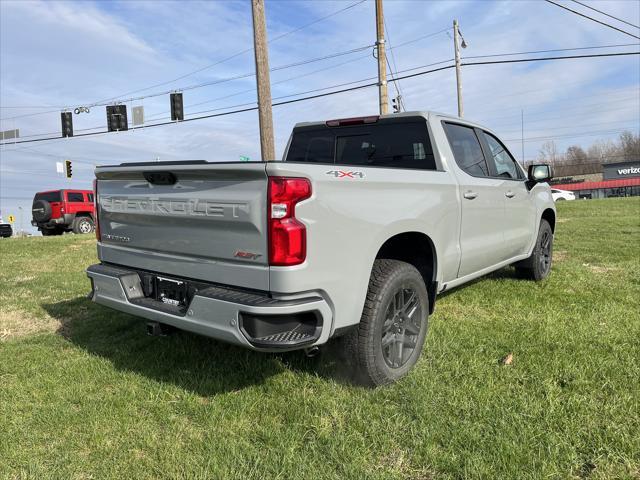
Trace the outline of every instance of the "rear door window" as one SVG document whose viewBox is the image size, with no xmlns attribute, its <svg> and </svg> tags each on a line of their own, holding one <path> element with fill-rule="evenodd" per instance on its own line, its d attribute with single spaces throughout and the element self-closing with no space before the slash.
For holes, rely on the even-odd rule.
<svg viewBox="0 0 640 480">
<path fill-rule="evenodd" d="M 385 122 L 364 125 L 337 127 L 321 126 L 301 129 L 294 132 L 287 156 L 285 161 L 333 164 L 353 166 L 372 166 L 394 168 L 436 170 L 436 164 L 428 134 L 426 121 Z"/>
<path fill-rule="evenodd" d="M 94 198 L 93 193 L 89 193 L 88 195 L 87 193 L 88 199 L 88 201 L 92 203 L 94 200 Z"/>
<path fill-rule="evenodd" d="M 79 203 L 83 203 L 84 201 L 84 197 L 82 193 L 78 192 L 68 192 L 67 195 L 67 201 L 70 202 Z"/>
<path fill-rule="evenodd" d="M 473 128 L 461 125 L 449 123 L 445 123 L 444 128 L 456 162 L 461 169 L 470 175 L 478 177 L 486 177 L 490 175 L 480 142 Z"/>
</svg>

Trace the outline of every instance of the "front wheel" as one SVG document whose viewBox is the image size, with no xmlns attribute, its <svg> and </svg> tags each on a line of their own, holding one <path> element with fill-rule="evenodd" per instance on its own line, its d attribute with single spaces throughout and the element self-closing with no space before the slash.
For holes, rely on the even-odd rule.
<svg viewBox="0 0 640 480">
<path fill-rule="evenodd" d="M 553 247 L 553 232 L 548 221 L 542 218 L 540 225 L 537 239 L 531 256 L 525 260 L 516 264 L 516 270 L 521 277 L 527 278 L 536 281 L 544 280 L 549 274 L 551 270 Z"/>
<path fill-rule="evenodd" d="M 395 260 L 380 259 L 375 261 L 370 280 L 362 316 L 357 328 L 351 332 L 346 340 L 348 353 L 355 362 L 358 382 L 370 386 L 384 385 L 396 381 L 408 373 L 418 360 L 422 351 L 427 331 L 429 306 L 428 294 L 422 277 L 415 267 L 407 263 Z"/>
</svg>

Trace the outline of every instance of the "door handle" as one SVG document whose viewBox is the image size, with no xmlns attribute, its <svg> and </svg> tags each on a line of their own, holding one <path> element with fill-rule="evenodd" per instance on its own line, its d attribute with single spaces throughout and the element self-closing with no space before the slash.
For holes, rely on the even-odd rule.
<svg viewBox="0 0 640 480">
<path fill-rule="evenodd" d="M 515 197 L 516 194 L 512 191 L 507 191 L 505 194 L 505 195 L 507 198 L 511 198 Z"/>
<path fill-rule="evenodd" d="M 468 191 L 463 194 L 463 198 L 471 200 L 476 198 L 479 195 L 475 192 L 471 191 Z"/>
</svg>

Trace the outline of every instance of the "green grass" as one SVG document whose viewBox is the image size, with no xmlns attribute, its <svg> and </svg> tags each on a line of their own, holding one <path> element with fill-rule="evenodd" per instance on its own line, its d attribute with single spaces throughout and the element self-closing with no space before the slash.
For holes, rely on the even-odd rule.
<svg viewBox="0 0 640 480">
<path fill-rule="evenodd" d="M 84 298 L 90 286 L 82 270 L 97 259 L 92 238 L 71 236 L 0 241 L 0 478 L 408 478 L 425 479 L 456 478 L 640 478 L 640 198 L 565 202 L 560 204 L 552 277 L 538 284 L 516 279 L 510 268 L 440 297 L 422 357 L 413 373 L 396 385 L 371 391 L 345 383 L 340 363 L 332 354 L 309 360 L 299 353 L 275 355 L 254 353 L 183 332 L 162 339 L 144 335 L 144 321 L 90 303 Z M 499 359 L 513 352 L 513 365 L 501 365 Z"/>
</svg>

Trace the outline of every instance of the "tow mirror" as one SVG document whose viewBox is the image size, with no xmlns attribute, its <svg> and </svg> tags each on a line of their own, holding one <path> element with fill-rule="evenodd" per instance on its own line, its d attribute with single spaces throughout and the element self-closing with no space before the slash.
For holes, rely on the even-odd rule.
<svg viewBox="0 0 640 480">
<path fill-rule="evenodd" d="M 548 182 L 552 177 L 552 170 L 550 165 L 546 164 L 534 164 L 529 166 L 528 173 L 528 180 L 533 184 L 543 182 Z"/>
</svg>

